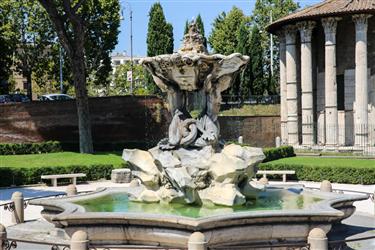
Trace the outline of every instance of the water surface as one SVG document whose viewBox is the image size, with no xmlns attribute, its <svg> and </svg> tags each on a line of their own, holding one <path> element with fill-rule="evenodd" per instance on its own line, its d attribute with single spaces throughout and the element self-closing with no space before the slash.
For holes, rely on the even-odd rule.
<svg viewBox="0 0 375 250">
<path fill-rule="evenodd" d="M 309 195 L 296 193 L 284 190 L 282 191 L 271 191 L 261 192 L 256 200 L 248 201 L 245 205 L 234 207 L 228 207 L 212 205 L 213 206 L 198 206 L 178 204 L 149 203 L 145 203 L 130 201 L 126 193 L 116 193 L 92 199 L 80 201 L 74 203 L 84 207 L 87 212 L 131 212 L 168 215 L 176 215 L 194 218 L 208 217 L 208 216 L 228 214 L 232 213 L 248 211 L 273 210 L 303 209 L 321 200 L 322 199 Z"/>
</svg>

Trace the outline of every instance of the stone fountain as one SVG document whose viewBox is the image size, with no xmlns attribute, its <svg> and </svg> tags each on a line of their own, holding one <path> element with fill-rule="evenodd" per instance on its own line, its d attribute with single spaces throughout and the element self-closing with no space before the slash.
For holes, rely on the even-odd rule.
<svg viewBox="0 0 375 250">
<path fill-rule="evenodd" d="M 30 204 L 44 206 L 42 214 L 45 219 L 64 231 L 70 236 L 78 230 L 87 231 L 91 244 L 102 245 L 135 244 L 185 248 L 196 232 L 200 232 L 209 247 L 221 246 L 231 250 L 231 245 L 252 244 L 265 244 L 285 242 L 306 242 L 307 235 L 314 228 L 321 228 L 326 234 L 331 228 L 332 224 L 337 223 L 350 216 L 356 210 L 352 202 L 368 199 L 363 195 L 351 195 L 317 191 L 298 186 L 251 186 L 250 181 L 259 163 L 265 158 L 261 149 L 232 144 L 226 145 L 220 141 L 220 130 L 217 118 L 220 107 L 221 93 L 230 87 L 236 76 L 246 65 L 249 58 L 236 53 L 228 56 L 218 55 L 208 55 L 201 36 L 193 22 L 184 38 L 183 46 L 177 53 L 144 59 L 142 63 L 152 75 L 156 83 L 167 96 L 172 119 L 169 127 L 168 138 L 162 139 L 157 146 L 147 151 L 135 149 L 125 149 L 122 156 L 130 165 L 134 176 L 142 183 L 118 188 L 104 188 L 88 194 L 56 199 L 32 200 Z M 188 111 L 190 93 L 198 93 L 202 98 L 201 113 L 194 119 Z"/>
<path fill-rule="evenodd" d="M 173 118 L 169 126 L 168 137 L 160 141 L 158 146 L 147 151 L 135 149 L 125 149 L 122 158 L 130 164 L 134 174 L 142 183 L 145 189 L 138 197 L 132 197 L 136 200 L 144 202 L 157 202 L 199 204 L 209 202 L 217 205 L 232 206 L 244 204 L 248 198 L 253 198 L 255 189 L 248 184 L 250 179 L 254 174 L 254 168 L 265 158 L 262 149 L 248 147 L 232 144 L 222 146 L 219 141 L 220 137 L 220 129 L 218 121 L 218 115 L 222 98 L 220 93 L 230 88 L 237 75 L 246 67 L 249 57 L 236 53 L 226 56 L 218 54 L 208 55 L 202 35 L 198 31 L 197 25 L 193 22 L 189 27 L 189 32 L 184 36 L 184 40 L 181 48 L 177 53 L 146 58 L 141 61 L 142 65 L 150 72 L 156 84 L 167 96 L 169 110 Z M 189 97 L 190 93 L 198 93 L 202 98 L 201 113 L 193 119 L 188 111 Z"/>
</svg>

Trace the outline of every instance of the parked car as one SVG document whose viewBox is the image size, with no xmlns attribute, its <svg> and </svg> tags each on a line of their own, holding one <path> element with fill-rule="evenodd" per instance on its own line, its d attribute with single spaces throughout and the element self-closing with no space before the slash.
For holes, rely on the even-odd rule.
<svg viewBox="0 0 375 250">
<path fill-rule="evenodd" d="M 10 94 L 9 97 L 10 95 L 11 102 L 22 102 L 22 103 L 26 102 L 30 102 L 30 101 L 29 97 L 23 94 Z"/>
<path fill-rule="evenodd" d="M 0 95 L 0 104 L 8 103 L 12 102 L 10 96 L 8 95 Z"/>
<path fill-rule="evenodd" d="M 70 100 L 74 99 L 74 98 L 68 95 L 64 94 L 46 94 L 48 95 L 43 95 L 39 97 L 39 100 L 42 101 L 53 101 L 66 100 Z"/>
</svg>

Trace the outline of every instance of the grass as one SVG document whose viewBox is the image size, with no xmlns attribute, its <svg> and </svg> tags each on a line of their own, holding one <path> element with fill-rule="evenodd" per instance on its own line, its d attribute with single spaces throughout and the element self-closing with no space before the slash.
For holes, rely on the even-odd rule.
<svg viewBox="0 0 375 250">
<path fill-rule="evenodd" d="M 306 166 L 329 167 L 343 167 L 341 168 L 350 167 L 356 167 L 360 168 L 365 167 L 371 167 L 375 169 L 375 160 L 371 159 L 359 159 L 337 158 L 329 158 L 309 157 L 292 157 L 288 158 L 285 158 L 269 162 L 267 164 L 275 165 L 279 164 L 288 165 L 302 165 Z"/>
<path fill-rule="evenodd" d="M 245 105 L 239 108 L 234 108 L 226 110 L 222 110 L 220 113 L 220 116 L 271 116 L 280 115 L 280 105 L 276 104 L 278 105 Z"/>
<path fill-rule="evenodd" d="M 72 152 L 63 152 L 59 153 L 36 154 L 26 155 L 0 155 L 0 167 L 25 167 L 29 168 L 38 167 L 61 167 L 75 165 L 98 165 L 105 164 L 112 165 L 116 167 L 121 166 L 124 162 L 119 154 L 115 153 L 105 153 L 87 154 L 83 154 Z"/>
</svg>

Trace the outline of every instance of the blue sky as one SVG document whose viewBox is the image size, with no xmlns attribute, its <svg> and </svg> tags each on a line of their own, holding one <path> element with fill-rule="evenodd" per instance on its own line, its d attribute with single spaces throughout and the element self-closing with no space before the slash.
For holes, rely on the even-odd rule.
<svg viewBox="0 0 375 250">
<path fill-rule="evenodd" d="M 183 34 L 184 25 L 186 20 L 190 20 L 200 13 L 204 21 L 206 36 L 211 32 L 211 25 L 214 19 L 223 11 L 228 12 L 234 5 L 242 9 L 246 15 L 251 15 L 253 9 L 255 4 L 255 0 L 159 0 L 163 7 L 164 13 L 168 22 L 172 23 L 174 30 L 174 40 L 175 50 L 179 48 Z M 130 55 L 130 40 L 129 11 L 127 2 L 129 3 L 133 11 L 133 55 L 142 56 L 146 55 L 146 42 L 148 18 L 148 12 L 155 0 L 121 0 L 123 9 L 124 20 L 122 20 L 120 29 L 119 42 L 114 51 L 117 52 L 122 52 L 126 51 Z M 309 5 L 320 2 L 322 0 L 300 0 L 300 5 L 303 6 Z"/>
</svg>

